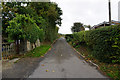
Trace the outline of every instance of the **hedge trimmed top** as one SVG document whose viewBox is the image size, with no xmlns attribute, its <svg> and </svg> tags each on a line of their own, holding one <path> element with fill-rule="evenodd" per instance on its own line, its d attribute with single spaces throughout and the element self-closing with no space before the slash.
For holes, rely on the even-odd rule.
<svg viewBox="0 0 120 80">
<path fill-rule="evenodd" d="M 89 46 L 92 50 L 92 55 L 101 61 L 106 62 L 120 63 L 120 25 L 117 25 L 113 26 L 108 26 L 101 28 L 100 28 L 93 30 L 87 31 L 83 31 L 76 33 L 72 34 L 71 41 L 75 42 L 75 43 L 80 45 L 81 44 L 85 44 Z M 69 36 L 69 40 L 70 42 L 70 38 Z"/>
</svg>

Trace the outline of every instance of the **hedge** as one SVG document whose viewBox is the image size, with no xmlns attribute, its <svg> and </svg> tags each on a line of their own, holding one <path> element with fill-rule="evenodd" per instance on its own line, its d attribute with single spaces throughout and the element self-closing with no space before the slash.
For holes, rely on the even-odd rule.
<svg viewBox="0 0 120 80">
<path fill-rule="evenodd" d="M 101 28 L 93 30 L 87 31 L 83 31 L 76 33 L 75 33 L 71 36 L 73 36 L 73 40 L 77 45 L 79 42 L 79 45 L 83 43 L 90 47 L 92 51 L 92 53 L 91 53 L 94 57 L 103 62 L 112 63 L 120 63 L 120 25 L 115 25 L 117 26 L 108 26 Z"/>
<path fill-rule="evenodd" d="M 71 34 L 66 34 L 65 37 L 67 42 L 68 42 L 72 41 L 73 37 L 73 35 Z"/>
<path fill-rule="evenodd" d="M 85 31 L 80 31 L 82 32 L 74 33 L 73 36 L 75 40 L 81 42 L 79 43 L 84 43 L 85 42 L 84 37 Z"/>
</svg>

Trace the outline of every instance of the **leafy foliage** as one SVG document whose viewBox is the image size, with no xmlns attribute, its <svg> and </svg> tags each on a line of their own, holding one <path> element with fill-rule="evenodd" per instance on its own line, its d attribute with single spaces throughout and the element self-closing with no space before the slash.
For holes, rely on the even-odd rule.
<svg viewBox="0 0 120 80">
<path fill-rule="evenodd" d="M 26 37 L 24 30 L 23 31 L 22 25 L 25 24 L 20 21 L 22 21 L 22 17 L 26 17 L 25 16 L 17 15 L 17 17 L 10 21 L 9 22 L 10 26 L 8 26 L 8 29 L 7 27 L 6 32 L 8 32 L 10 37 L 14 40 L 16 40 L 21 39 Z"/>
<path fill-rule="evenodd" d="M 74 26 L 72 26 L 71 30 L 74 34 L 74 32 L 79 32 L 83 30 L 85 30 L 83 26 L 85 26 L 81 23 L 74 23 Z"/>
<path fill-rule="evenodd" d="M 68 42 L 72 41 L 73 37 L 73 35 L 71 34 L 66 34 L 65 37 L 67 42 Z"/>
<path fill-rule="evenodd" d="M 39 39 L 42 43 L 44 41 L 44 37 L 45 33 L 44 33 L 43 29 L 39 29 L 39 33 L 38 31 L 39 35 Z"/>
<path fill-rule="evenodd" d="M 89 29 L 90 30 L 91 30 L 91 26 L 89 25 L 84 25 L 84 27 Z"/>
<path fill-rule="evenodd" d="M 36 42 L 37 39 L 39 39 L 43 40 L 43 37 L 44 33 L 42 29 L 38 29 L 40 28 L 36 25 L 37 24 L 33 22 L 35 22 L 32 18 L 31 19 L 29 15 L 25 16 L 26 15 L 20 15 L 16 14 L 16 17 L 12 20 L 10 21 L 10 25 L 7 29 L 7 33 L 8 32 L 10 37 L 15 40 L 23 39 L 27 39 L 28 40 L 32 43 Z"/>
<path fill-rule="evenodd" d="M 97 29 L 96 30 L 84 31 L 76 33 L 73 34 L 73 40 L 72 40 L 75 44 L 79 45 L 77 44 L 81 45 L 81 43 L 83 43 L 89 46 L 92 50 L 92 55 L 99 60 L 104 62 L 111 63 L 120 63 L 120 25 L 115 25 L 117 26 L 110 26 Z"/>
<path fill-rule="evenodd" d="M 79 40 L 80 43 L 84 43 L 85 42 L 83 36 L 84 38 L 84 35 L 85 31 L 80 31 L 79 33 L 75 33 L 73 34 L 74 38 L 74 40 L 75 38 L 77 42 Z"/>
<path fill-rule="evenodd" d="M 47 41 L 51 41 L 52 42 L 55 38 L 56 40 L 56 34 L 59 33 L 55 31 L 57 31 L 56 24 L 61 25 L 61 20 L 62 20 L 60 16 L 62 15 L 62 11 L 58 6 L 56 3 L 47 3 L 41 2 L 43 3 L 36 3 L 34 2 L 30 4 L 30 7 L 34 9 L 37 15 L 43 17 L 44 19 L 44 21 L 42 21 L 43 23 L 42 22 L 43 26 L 42 27 L 45 32 L 45 40 Z M 39 21 L 38 22 L 39 24 Z"/>
<path fill-rule="evenodd" d="M 27 12 L 27 11 L 26 7 L 21 5 L 22 4 L 28 4 L 25 2 L 21 3 L 23 2 L 2 2 L 2 8 L 3 6 L 2 13 L 2 33 L 3 37 L 7 37 L 8 35 L 8 33 L 6 33 L 6 28 L 10 25 L 9 22 L 11 20 L 15 17 L 17 17 L 15 15 L 16 13 L 21 14 L 26 14 Z"/>
<path fill-rule="evenodd" d="M 9 37 L 7 35 L 10 33 L 6 32 L 7 27 L 10 26 L 9 21 L 13 20 L 16 16 L 15 14 L 23 15 L 27 16 L 28 14 L 34 21 L 34 22 L 36 25 L 37 26 L 44 31 L 41 31 L 44 33 L 40 35 L 42 36 L 43 35 L 44 35 L 44 39 L 47 41 L 54 41 L 52 40 L 56 39 L 56 34 L 58 33 L 57 30 L 56 26 L 58 23 L 59 27 L 61 24 L 61 20 L 62 20 L 60 16 L 62 15 L 62 11 L 58 6 L 56 3 L 48 2 L 36 2 L 38 3 L 34 2 L 30 3 L 32 2 L 6 2 L 8 3 L 3 2 L 2 4 L 3 8 L 2 12 L 3 18 L 2 17 L 3 28 L 2 26 L 3 30 L 2 28 L 3 32 L 3 36 L 5 37 Z M 35 39 L 36 41 L 36 38 L 32 38 Z"/>
<path fill-rule="evenodd" d="M 25 40 L 29 40 L 30 42 L 35 44 L 36 40 L 39 39 L 41 40 L 39 41 L 51 41 L 51 42 L 57 38 L 58 33 L 58 29 L 60 28 L 56 27 L 56 25 L 61 25 L 61 20 L 62 20 L 60 16 L 62 15 L 62 11 L 58 6 L 56 3 L 48 2 L 30 2 L 3 2 L 2 4 L 3 8 L 2 15 L 3 15 L 2 20 L 3 25 L 2 27 L 3 33 L 3 37 L 10 37 L 12 39 L 17 42 L 17 48 L 16 50 L 18 54 L 19 52 L 19 40 L 23 41 Z"/>
</svg>

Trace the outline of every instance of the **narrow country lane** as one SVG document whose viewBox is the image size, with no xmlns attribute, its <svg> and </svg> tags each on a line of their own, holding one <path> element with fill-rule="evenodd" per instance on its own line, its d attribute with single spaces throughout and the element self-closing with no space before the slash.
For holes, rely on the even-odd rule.
<svg viewBox="0 0 120 80">
<path fill-rule="evenodd" d="M 96 68 L 91 66 L 87 63 L 81 58 L 77 57 L 77 54 L 73 49 L 66 41 L 64 38 L 61 38 L 57 40 L 50 51 L 47 54 L 47 55 L 44 60 L 42 60 L 39 64 L 39 65 L 32 74 L 32 75 L 29 76 L 29 78 L 107 78 L 101 74 L 97 69 L 96 71 Z"/>
</svg>

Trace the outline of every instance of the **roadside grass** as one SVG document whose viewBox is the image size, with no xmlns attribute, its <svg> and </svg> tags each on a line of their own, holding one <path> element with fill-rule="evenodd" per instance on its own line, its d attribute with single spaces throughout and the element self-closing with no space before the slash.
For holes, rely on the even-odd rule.
<svg viewBox="0 0 120 80">
<path fill-rule="evenodd" d="M 46 43 L 48 44 L 41 44 L 41 46 L 37 47 L 30 51 L 23 54 L 17 54 L 11 55 L 6 58 L 7 59 L 11 60 L 16 58 L 20 58 L 33 57 L 31 58 L 39 57 L 43 57 L 46 52 L 51 48 L 51 43 Z"/>
<path fill-rule="evenodd" d="M 112 64 L 104 63 L 99 61 L 90 54 L 92 50 L 86 46 L 82 45 L 84 46 L 80 45 L 82 46 L 79 46 L 79 48 L 74 48 L 79 52 L 84 56 L 85 56 L 85 60 L 87 61 L 90 60 L 98 65 L 101 71 L 106 75 L 115 80 L 120 80 L 120 64 L 114 64 L 110 63 Z"/>
<path fill-rule="evenodd" d="M 36 57 L 40 57 L 44 56 L 44 54 L 48 51 L 51 46 L 49 45 L 41 45 L 41 46 L 36 48 L 29 52 L 25 53 L 25 55 L 21 57 L 34 57 L 32 58 Z"/>
</svg>

